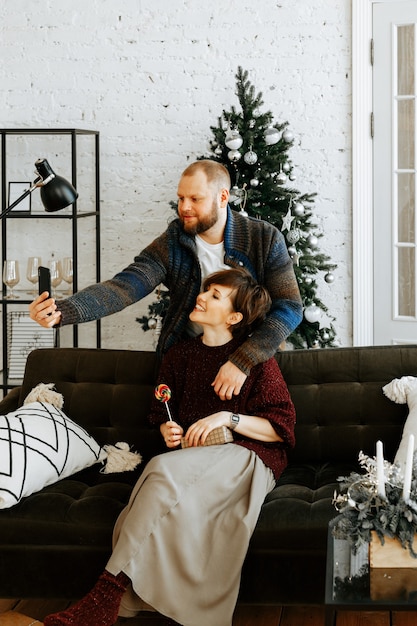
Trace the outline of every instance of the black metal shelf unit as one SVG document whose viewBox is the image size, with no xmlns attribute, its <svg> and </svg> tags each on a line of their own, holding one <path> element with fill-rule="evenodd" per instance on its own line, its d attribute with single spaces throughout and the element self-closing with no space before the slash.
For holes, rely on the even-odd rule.
<svg viewBox="0 0 417 626">
<path fill-rule="evenodd" d="M 79 193 L 79 198 L 71 207 L 55 213 L 46 213 L 42 210 L 34 212 L 20 212 L 14 209 L 1 220 L 1 272 L 8 253 L 8 228 L 11 220 L 19 220 L 19 231 L 23 236 L 37 238 L 36 230 L 24 220 L 39 220 L 44 227 L 44 220 L 60 220 L 54 224 L 62 224 L 62 228 L 70 228 L 73 265 L 73 293 L 86 285 L 80 285 L 80 257 L 79 240 L 80 228 L 88 223 L 87 227 L 94 232 L 95 244 L 94 248 L 95 280 L 99 283 L 101 274 L 100 253 L 100 197 L 99 160 L 99 131 L 67 128 L 57 129 L 43 129 L 21 128 L 19 129 L 0 129 L 1 143 L 0 166 L 1 212 L 10 204 L 8 196 L 8 184 L 10 180 L 8 172 L 9 161 L 19 162 L 20 154 L 11 156 L 8 150 L 10 141 L 21 141 L 23 146 L 22 151 L 26 153 L 23 160 L 32 159 L 33 164 L 37 158 L 49 158 L 48 154 L 31 153 L 30 140 L 36 137 L 34 149 L 38 151 L 45 141 L 46 149 L 55 138 L 63 142 L 64 152 L 55 150 L 51 157 L 51 166 L 55 160 L 65 158 L 70 174 L 68 178 Z M 9 373 L 8 339 L 10 331 L 8 317 L 8 310 L 25 306 L 25 311 L 35 295 L 19 291 L 19 299 L 8 299 L 6 286 L 3 282 L 0 301 L 2 324 L 2 367 L 0 388 L 5 392 L 21 382 L 11 379 Z M 88 185 L 96 188 L 88 190 L 91 200 L 87 208 L 80 208 L 83 204 L 83 189 L 79 189 L 77 185 L 80 181 L 84 158 L 90 159 L 89 166 L 91 173 Z M 99 320 L 95 323 L 95 347 L 101 347 L 101 324 Z M 72 346 L 79 347 L 79 330 L 77 326 L 72 327 Z M 79 144 L 84 141 L 88 142 L 87 149 Z M 26 180 L 27 173 L 21 172 Z M 57 342 L 59 346 L 59 334 L 57 333 Z M 39 193 L 35 190 L 33 196 Z M 65 225 L 69 221 L 70 227 Z"/>
</svg>

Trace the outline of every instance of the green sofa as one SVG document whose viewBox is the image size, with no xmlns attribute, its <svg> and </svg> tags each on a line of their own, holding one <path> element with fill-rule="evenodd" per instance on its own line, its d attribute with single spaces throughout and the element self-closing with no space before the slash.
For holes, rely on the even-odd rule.
<svg viewBox="0 0 417 626">
<path fill-rule="evenodd" d="M 417 346 L 386 346 L 280 352 L 277 357 L 297 410 L 296 446 L 290 457 L 288 467 L 264 503 L 243 569 L 239 602 L 250 604 L 322 604 L 324 599 L 327 526 L 336 513 L 332 501 L 338 477 L 358 468 L 358 451 L 374 456 L 376 440 L 384 441 L 386 459 L 393 460 L 407 413 L 407 406 L 393 403 L 383 395 L 382 387 L 391 380 L 406 375 L 417 375 Z M 143 455 L 144 462 L 133 472 L 106 475 L 95 465 L 27 497 L 12 508 L 0 510 L 0 596 L 4 598 L 50 597 L 74 599 L 83 595 L 95 582 L 110 555 L 112 529 L 115 519 L 127 502 L 132 487 L 147 460 L 163 450 L 159 432 L 151 429 L 146 419 L 155 380 L 155 356 L 152 352 L 66 348 L 34 350 L 29 356 L 22 386 L 11 391 L 0 404 L 0 414 L 5 415 L 20 406 L 30 390 L 40 382 L 53 382 L 65 398 L 64 412 L 82 426 L 102 445 L 124 440 Z"/>
</svg>

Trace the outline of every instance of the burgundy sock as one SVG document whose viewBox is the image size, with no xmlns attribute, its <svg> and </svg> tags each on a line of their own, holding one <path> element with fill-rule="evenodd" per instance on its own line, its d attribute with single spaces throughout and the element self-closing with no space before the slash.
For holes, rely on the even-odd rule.
<svg viewBox="0 0 417 626">
<path fill-rule="evenodd" d="M 112 626 L 117 620 L 119 608 L 122 596 L 126 589 L 130 579 L 122 572 L 115 576 L 105 570 L 98 580 L 93 589 L 82 599 L 73 606 L 67 610 L 47 616 L 44 621 L 44 626 Z"/>
</svg>

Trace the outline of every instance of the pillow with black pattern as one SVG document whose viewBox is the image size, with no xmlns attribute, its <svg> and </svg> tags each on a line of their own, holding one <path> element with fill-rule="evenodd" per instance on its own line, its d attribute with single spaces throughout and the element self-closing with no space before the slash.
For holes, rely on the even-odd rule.
<svg viewBox="0 0 417 626">
<path fill-rule="evenodd" d="M 64 414 L 62 410 L 46 402 L 29 402 L 14 412 L 0 417 L 0 509 L 10 508 L 24 498 L 48 485 L 67 477 L 106 458 L 106 451 L 80 426 Z"/>
</svg>

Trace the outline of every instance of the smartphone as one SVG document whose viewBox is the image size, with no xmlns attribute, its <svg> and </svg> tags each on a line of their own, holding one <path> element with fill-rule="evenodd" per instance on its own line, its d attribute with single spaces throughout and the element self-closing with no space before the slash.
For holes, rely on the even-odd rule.
<svg viewBox="0 0 417 626">
<path fill-rule="evenodd" d="M 46 267 L 40 266 L 39 265 L 38 272 L 39 295 L 46 291 L 48 291 L 50 297 L 52 292 L 51 291 L 51 280 L 50 269 Z"/>
</svg>

